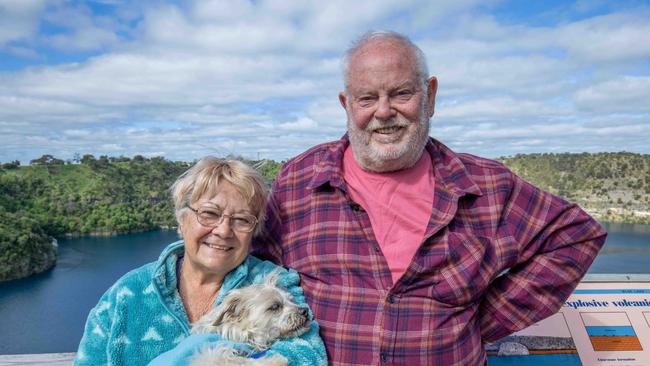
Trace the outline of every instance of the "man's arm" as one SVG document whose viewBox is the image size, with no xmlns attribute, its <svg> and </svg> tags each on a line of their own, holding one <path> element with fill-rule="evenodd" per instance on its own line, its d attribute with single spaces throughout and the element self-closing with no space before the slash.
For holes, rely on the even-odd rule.
<svg viewBox="0 0 650 366">
<path fill-rule="evenodd" d="M 279 199 L 277 194 L 279 177 L 275 182 L 267 200 L 265 211 L 265 218 L 261 234 L 253 239 L 253 250 L 252 254 L 261 259 L 264 259 L 280 265 L 284 265 L 282 258 L 282 224 L 280 214 L 280 210 Z"/>
<path fill-rule="evenodd" d="M 502 224 L 509 225 L 520 248 L 516 264 L 506 273 L 495 279 L 486 292 L 479 310 L 482 339 L 486 342 L 492 342 L 524 328 L 557 312 L 588 269 L 605 241 L 606 233 L 600 225 L 576 205 L 567 202 L 547 192 L 542 191 L 520 178 L 513 175 L 514 183 L 510 198 L 502 216 Z"/>
</svg>

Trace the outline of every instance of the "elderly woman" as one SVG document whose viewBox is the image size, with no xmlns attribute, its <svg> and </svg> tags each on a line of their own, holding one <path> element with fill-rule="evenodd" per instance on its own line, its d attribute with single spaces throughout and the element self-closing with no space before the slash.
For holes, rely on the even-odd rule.
<svg viewBox="0 0 650 366">
<path fill-rule="evenodd" d="M 96 306 L 90 311 L 74 365 L 146 365 L 153 359 L 181 344 L 177 349 L 187 347 L 190 325 L 223 300 L 226 293 L 232 289 L 263 282 L 265 276 L 280 267 L 248 255 L 253 235 L 259 232 L 265 204 L 265 192 L 262 178 L 254 169 L 239 161 L 206 157 L 180 176 L 172 187 L 176 218 L 182 239 L 165 248 L 157 261 L 129 272 L 115 283 L 101 298 Z M 326 364 L 325 350 L 318 333 L 318 325 L 312 320 L 310 331 L 299 337 L 281 340 L 272 345 L 268 353 L 277 352 L 288 359 L 290 365 L 311 365 Z M 296 271 L 281 270 L 278 283 L 289 291 L 298 305 L 307 307 Z"/>
</svg>

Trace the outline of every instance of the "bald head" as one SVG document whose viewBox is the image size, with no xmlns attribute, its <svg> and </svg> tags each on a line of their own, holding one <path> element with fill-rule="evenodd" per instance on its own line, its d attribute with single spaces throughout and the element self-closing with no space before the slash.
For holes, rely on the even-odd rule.
<svg viewBox="0 0 650 366">
<path fill-rule="evenodd" d="M 422 50 L 413 43 L 405 36 L 395 32 L 389 31 L 371 31 L 366 33 L 352 43 L 351 47 L 346 51 L 342 60 L 342 67 L 345 90 L 349 89 L 351 65 L 354 60 L 368 52 L 379 52 L 393 50 L 400 50 L 403 57 L 413 63 L 413 70 L 416 74 L 417 78 L 421 83 L 420 87 L 426 90 L 426 85 L 429 78 L 426 58 Z"/>
</svg>

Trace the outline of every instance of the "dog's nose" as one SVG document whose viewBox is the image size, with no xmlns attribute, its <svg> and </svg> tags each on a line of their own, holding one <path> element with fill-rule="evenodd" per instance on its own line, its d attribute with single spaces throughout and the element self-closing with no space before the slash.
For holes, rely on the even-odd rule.
<svg viewBox="0 0 650 366">
<path fill-rule="evenodd" d="M 308 317 L 308 309 L 306 308 L 301 308 L 299 314 L 304 317 Z"/>
</svg>

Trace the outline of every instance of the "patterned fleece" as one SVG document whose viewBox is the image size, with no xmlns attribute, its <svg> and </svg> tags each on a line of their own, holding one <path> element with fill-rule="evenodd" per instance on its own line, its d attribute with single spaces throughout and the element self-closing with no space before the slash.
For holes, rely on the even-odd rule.
<svg viewBox="0 0 650 366">
<path fill-rule="evenodd" d="M 126 274 L 109 288 L 89 314 L 82 339 L 73 365 L 127 365 L 132 366 L 145 365 L 158 355 L 171 349 L 189 335 L 190 324 L 177 289 L 176 266 L 178 258 L 183 255 L 184 245 L 183 241 L 177 241 L 164 249 L 157 261 L 145 265 Z M 311 329 L 300 337 L 278 341 L 269 349 L 269 354 L 279 353 L 288 359 L 290 365 L 327 365 L 324 346 L 319 334 L 319 328 L 316 322 L 312 321 Z M 226 276 L 214 305 L 220 304 L 228 291 L 255 283 L 262 283 L 266 275 L 280 267 L 268 262 L 249 255 L 242 264 Z M 286 288 L 293 296 L 298 305 L 307 307 L 297 273 L 292 270 L 283 270 L 278 281 L 279 285 Z"/>
</svg>

